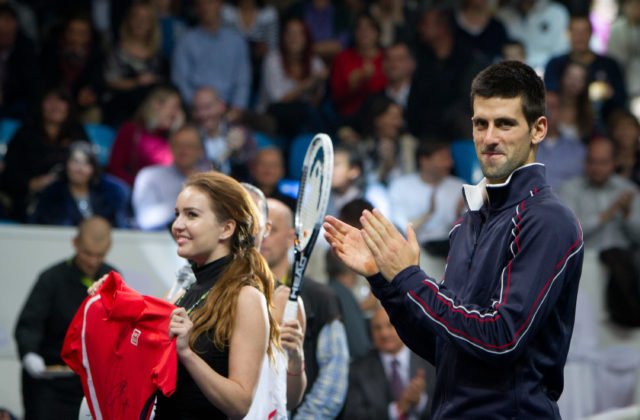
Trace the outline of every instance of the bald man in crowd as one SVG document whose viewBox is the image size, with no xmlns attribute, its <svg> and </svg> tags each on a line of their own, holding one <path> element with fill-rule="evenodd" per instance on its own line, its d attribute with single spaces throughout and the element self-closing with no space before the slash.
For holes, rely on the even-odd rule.
<svg viewBox="0 0 640 420">
<path fill-rule="evenodd" d="M 72 241 L 75 255 L 48 268 L 40 274 L 27 299 L 18 318 L 15 330 L 15 337 L 22 366 L 22 389 L 25 420 L 56 419 L 68 419 L 77 418 L 83 394 L 80 378 L 64 365 L 60 354 L 67 329 L 74 315 L 87 295 L 87 289 L 94 281 L 115 268 L 103 262 L 111 246 L 111 227 L 108 221 L 98 216 L 86 219 L 79 225 L 77 234 Z"/>
</svg>

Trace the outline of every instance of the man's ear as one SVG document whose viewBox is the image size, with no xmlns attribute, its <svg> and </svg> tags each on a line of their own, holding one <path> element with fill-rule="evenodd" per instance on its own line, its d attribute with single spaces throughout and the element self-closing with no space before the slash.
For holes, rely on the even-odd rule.
<svg viewBox="0 0 640 420">
<path fill-rule="evenodd" d="M 547 133 L 548 127 L 548 122 L 546 116 L 540 116 L 531 127 L 531 139 L 533 144 L 536 145 L 540 143 L 545 137 Z"/>
<path fill-rule="evenodd" d="M 220 235 L 220 240 L 226 240 L 230 238 L 231 238 L 235 231 L 236 225 L 236 221 L 232 219 L 229 219 L 222 223 L 222 231 Z"/>
</svg>

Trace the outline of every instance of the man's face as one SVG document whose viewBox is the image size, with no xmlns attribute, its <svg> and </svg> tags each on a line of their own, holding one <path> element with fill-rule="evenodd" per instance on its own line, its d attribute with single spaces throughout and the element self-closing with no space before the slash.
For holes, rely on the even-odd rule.
<svg viewBox="0 0 640 420">
<path fill-rule="evenodd" d="M 198 126 L 206 130 L 210 130 L 216 128 L 219 122 L 223 116 L 225 111 L 225 105 L 215 93 L 207 89 L 201 89 L 196 92 L 193 99 L 193 117 Z"/>
<path fill-rule="evenodd" d="M 94 279 L 98 270 L 102 265 L 109 250 L 111 245 L 111 240 L 107 239 L 100 241 L 93 241 L 89 238 L 78 236 L 72 241 L 76 252 L 75 263 L 85 275 L 93 279 Z"/>
<path fill-rule="evenodd" d="M 371 333 L 374 346 L 378 351 L 386 353 L 395 354 L 401 350 L 404 346 L 395 329 L 391 323 L 385 309 L 378 309 L 375 313 L 371 320 Z"/>
<path fill-rule="evenodd" d="M 592 33 L 590 24 L 588 18 L 574 18 L 570 21 L 569 30 L 570 42 L 572 51 L 577 52 L 585 52 L 589 51 L 589 43 Z"/>
<path fill-rule="evenodd" d="M 591 142 L 588 147 L 586 160 L 585 171 L 587 177 L 591 183 L 597 186 L 602 186 L 607 182 L 615 170 L 615 165 L 614 150 L 612 144 L 606 141 L 600 141 L 596 140 Z"/>
<path fill-rule="evenodd" d="M 259 152 L 255 159 L 252 169 L 252 174 L 255 180 L 256 184 L 263 188 L 271 189 L 275 188 L 284 174 L 284 164 L 281 154 L 276 150 L 270 149 L 266 149 Z"/>
<path fill-rule="evenodd" d="M 288 258 L 288 250 L 292 247 L 295 236 L 295 231 L 289 222 L 289 218 L 280 211 L 269 206 L 269 217 L 271 228 L 268 236 L 263 239 L 262 245 L 260 251 L 263 256 L 271 268 L 281 263 L 283 260 Z"/>
<path fill-rule="evenodd" d="M 390 81 L 399 81 L 407 79 L 411 79 L 415 70 L 415 62 L 409 51 L 407 46 L 402 44 L 389 47 L 385 52 L 383 66 L 385 74 Z"/>
<path fill-rule="evenodd" d="M 203 156 L 203 149 L 199 135 L 195 129 L 182 129 L 174 134 L 171 140 L 171 147 L 175 166 L 180 170 L 189 170 L 194 169 L 197 164 Z"/>
<path fill-rule="evenodd" d="M 419 161 L 420 171 L 428 174 L 435 179 L 442 179 L 449 175 L 453 167 L 453 159 L 449 148 L 444 148 L 434 152 L 431 156 L 422 156 Z"/>
<path fill-rule="evenodd" d="M 222 0 L 196 0 L 196 12 L 198 16 L 200 23 L 206 26 L 210 25 L 214 25 L 218 23 L 220 18 L 222 4 Z"/>
<path fill-rule="evenodd" d="M 360 175 L 358 167 L 350 167 L 349 162 L 349 157 L 348 153 L 339 152 L 334 155 L 334 162 L 332 182 L 332 188 L 339 191 L 346 190 L 357 178 Z"/>
<path fill-rule="evenodd" d="M 534 145 L 543 140 L 547 130 L 547 122 L 546 117 L 541 117 L 529 128 L 522 110 L 522 101 L 521 97 L 511 98 L 485 98 L 477 96 L 473 102 L 473 137 L 476 151 L 484 175 L 490 183 L 502 183 L 516 169 L 535 160 Z"/>
</svg>

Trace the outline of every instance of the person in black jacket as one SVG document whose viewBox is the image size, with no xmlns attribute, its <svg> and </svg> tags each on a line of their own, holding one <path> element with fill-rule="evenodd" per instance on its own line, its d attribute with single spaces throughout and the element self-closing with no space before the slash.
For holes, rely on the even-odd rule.
<svg viewBox="0 0 640 420">
<path fill-rule="evenodd" d="M 402 340 L 416 353 L 436 365 L 437 373 L 432 418 L 560 418 L 557 402 L 563 390 L 563 373 L 573 329 L 577 295 L 583 260 L 583 234 L 576 217 L 553 192 L 546 181 L 543 165 L 535 162 L 536 149 L 547 133 L 544 84 L 531 67 L 517 61 L 506 61 L 489 66 L 474 79 L 471 90 L 474 143 L 485 179 L 476 186 L 464 185 L 463 192 L 468 210 L 452 227 L 446 268 L 442 281 L 434 280 L 417 266 L 420 248 L 413 228 L 408 224 L 405 237 L 378 211 L 365 211 L 361 219 L 364 228 L 360 231 L 334 218 L 326 218 L 327 238 L 336 253 L 351 268 L 368 277 L 374 295 L 380 299 Z"/>
<path fill-rule="evenodd" d="M 70 322 L 83 301 L 87 296 L 87 289 L 94 281 L 115 268 L 103 262 L 111 246 L 111 228 L 108 222 L 100 217 L 92 217 L 82 222 L 73 241 L 75 255 L 50 267 L 41 273 L 33 287 L 20 313 L 15 329 L 15 337 L 22 366 L 22 394 L 26 420 L 55 419 L 72 419 L 77 418 L 83 394 L 80 378 L 71 372 L 64 364 L 60 356 L 65 335 Z"/>
</svg>

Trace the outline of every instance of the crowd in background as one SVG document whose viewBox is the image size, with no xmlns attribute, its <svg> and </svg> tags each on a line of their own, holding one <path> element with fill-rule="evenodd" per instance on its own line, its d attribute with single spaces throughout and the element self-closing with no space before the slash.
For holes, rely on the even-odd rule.
<svg viewBox="0 0 640 420">
<path fill-rule="evenodd" d="M 610 314 L 621 326 L 640 327 L 639 253 L 640 234 L 640 1 L 461 0 L 453 1 L 351 0 L 190 0 L 96 0 L 49 2 L 4 0 L 0 2 L 0 124 L 13 125 L 0 166 L 0 218 L 8 222 L 75 226 L 92 215 L 104 216 L 114 227 L 153 230 L 167 229 L 174 216 L 175 199 L 189 174 L 212 168 L 257 186 L 267 195 L 295 208 L 295 193 L 285 187 L 299 175 L 300 157 L 312 134 L 324 131 L 332 136 L 336 148 L 330 214 L 354 219 L 370 202 L 401 228 L 412 221 L 425 252 L 437 257 L 446 257 L 448 229 L 464 209 L 460 193 L 463 182 L 471 182 L 452 146 L 471 141 L 469 87 L 474 76 L 489 64 L 503 59 L 527 61 L 544 79 L 547 90 L 548 137 L 538 148 L 538 161 L 545 164 L 550 185 L 580 217 L 587 247 L 597 251 L 612 277 L 611 303 L 624 299 L 627 310 Z M 95 132 L 114 133 L 101 160 Z M 327 261 L 330 277 L 347 275 L 332 265 Z M 371 309 L 370 302 L 361 298 L 360 307 Z"/>
</svg>

